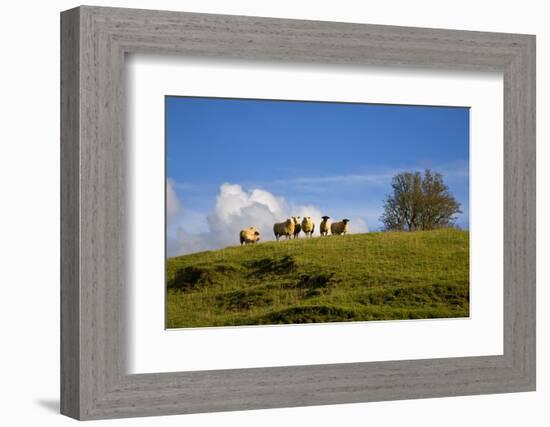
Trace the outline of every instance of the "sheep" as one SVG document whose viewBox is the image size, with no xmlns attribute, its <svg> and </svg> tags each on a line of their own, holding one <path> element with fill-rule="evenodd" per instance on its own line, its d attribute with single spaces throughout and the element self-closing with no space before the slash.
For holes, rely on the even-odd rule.
<svg viewBox="0 0 550 427">
<path fill-rule="evenodd" d="M 348 219 L 343 219 L 342 221 L 333 223 L 330 226 L 331 234 L 334 235 L 342 235 L 340 234 L 346 235 L 348 231 L 348 224 L 350 220 Z"/>
<path fill-rule="evenodd" d="M 295 227 L 293 235 L 294 239 L 298 238 L 301 230 L 301 226 L 299 221 L 300 217 L 301 216 L 296 216 L 298 217 L 292 217 L 293 221 L 294 221 Z"/>
<path fill-rule="evenodd" d="M 304 217 L 302 222 L 301 227 L 306 236 L 311 238 L 313 234 L 315 227 L 315 225 L 311 217 L 307 216 L 308 217 Z"/>
<path fill-rule="evenodd" d="M 241 230 L 239 234 L 240 239 L 240 243 L 241 245 L 245 244 L 253 244 L 259 241 L 260 239 L 260 234 L 259 230 L 255 227 L 249 227 L 249 228 Z"/>
<path fill-rule="evenodd" d="M 328 221 L 331 218 L 328 216 L 324 216 L 322 217 L 323 221 L 320 224 L 320 232 L 321 236 L 327 236 L 329 231 L 329 227 L 330 225 Z"/>
<path fill-rule="evenodd" d="M 288 239 L 294 234 L 295 230 L 295 223 L 293 219 L 289 218 L 285 222 L 275 223 L 273 227 L 273 231 L 277 241 L 279 241 L 280 236 L 286 236 L 286 239 Z"/>
</svg>

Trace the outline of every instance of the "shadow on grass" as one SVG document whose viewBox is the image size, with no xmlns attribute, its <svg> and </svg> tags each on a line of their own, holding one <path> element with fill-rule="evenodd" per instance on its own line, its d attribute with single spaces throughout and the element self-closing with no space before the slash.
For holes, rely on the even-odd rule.
<svg viewBox="0 0 550 427">
<path fill-rule="evenodd" d="M 191 266 L 178 270 L 175 274 L 173 279 L 168 283 L 168 287 L 181 290 L 183 291 L 196 289 L 212 283 L 214 279 L 211 269 Z"/>
<path fill-rule="evenodd" d="M 306 297 L 312 297 L 322 295 L 326 293 L 335 285 L 337 281 L 333 279 L 334 273 L 329 273 L 327 274 L 305 274 L 301 275 L 296 287 L 304 291 Z"/>
<path fill-rule="evenodd" d="M 270 274 L 278 274 L 276 275 L 292 273 L 296 267 L 296 263 L 294 257 L 287 255 L 279 259 L 271 258 L 264 258 L 246 263 L 246 267 L 251 268 L 250 276 L 262 276 Z"/>
<path fill-rule="evenodd" d="M 314 323 L 337 321 L 346 321 L 361 320 L 361 314 L 353 310 L 333 306 L 323 305 L 316 305 L 314 306 L 303 306 L 293 307 L 269 313 L 256 319 L 256 324 L 291 324 Z"/>
</svg>

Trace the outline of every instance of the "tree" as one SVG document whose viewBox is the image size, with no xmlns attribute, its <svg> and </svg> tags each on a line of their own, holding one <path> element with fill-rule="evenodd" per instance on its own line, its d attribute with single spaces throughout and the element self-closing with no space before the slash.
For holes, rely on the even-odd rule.
<svg viewBox="0 0 550 427">
<path fill-rule="evenodd" d="M 443 181 L 443 176 L 439 173 L 432 173 L 429 169 L 425 169 L 423 177 L 420 172 L 404 172 L 395 175 L 392 180 L 392 186 L 393 194 L 388 195 L 384 203 L 384 212 L 380 219 L 383 223 L 386 230 L 404 230 L 408 231 L 423 230 L 454 226 L 455 214 L 461 213 L 460 206 Z"/>
</svg>

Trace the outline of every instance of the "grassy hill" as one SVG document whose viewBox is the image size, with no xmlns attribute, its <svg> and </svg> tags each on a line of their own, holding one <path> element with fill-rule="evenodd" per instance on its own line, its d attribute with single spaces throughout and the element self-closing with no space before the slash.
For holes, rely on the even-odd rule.
<svg viewBox="0 0 550 427">
<path fill-rule="evenodd" d="M 276 242 L 234 247 L 171 258 L 167 259 L 167 328 L 270 324 L 460 317 L 469 316 L 469 235 L 467 231 L 444 229 L 435 231 L 371 233 Z"/>
</svg>

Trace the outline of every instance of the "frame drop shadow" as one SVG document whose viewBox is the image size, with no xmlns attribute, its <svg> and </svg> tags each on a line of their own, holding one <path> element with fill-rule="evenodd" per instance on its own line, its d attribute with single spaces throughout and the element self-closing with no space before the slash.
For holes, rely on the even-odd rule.
<svg viewBox="0 0 550 427">
<path fill-rule="evenodd" d="M 38 399 L 34 401 L 36 404 L 49 411 L 58 414 L 60 413 L 60 403 L 59 399 Z"/>
</svg>

